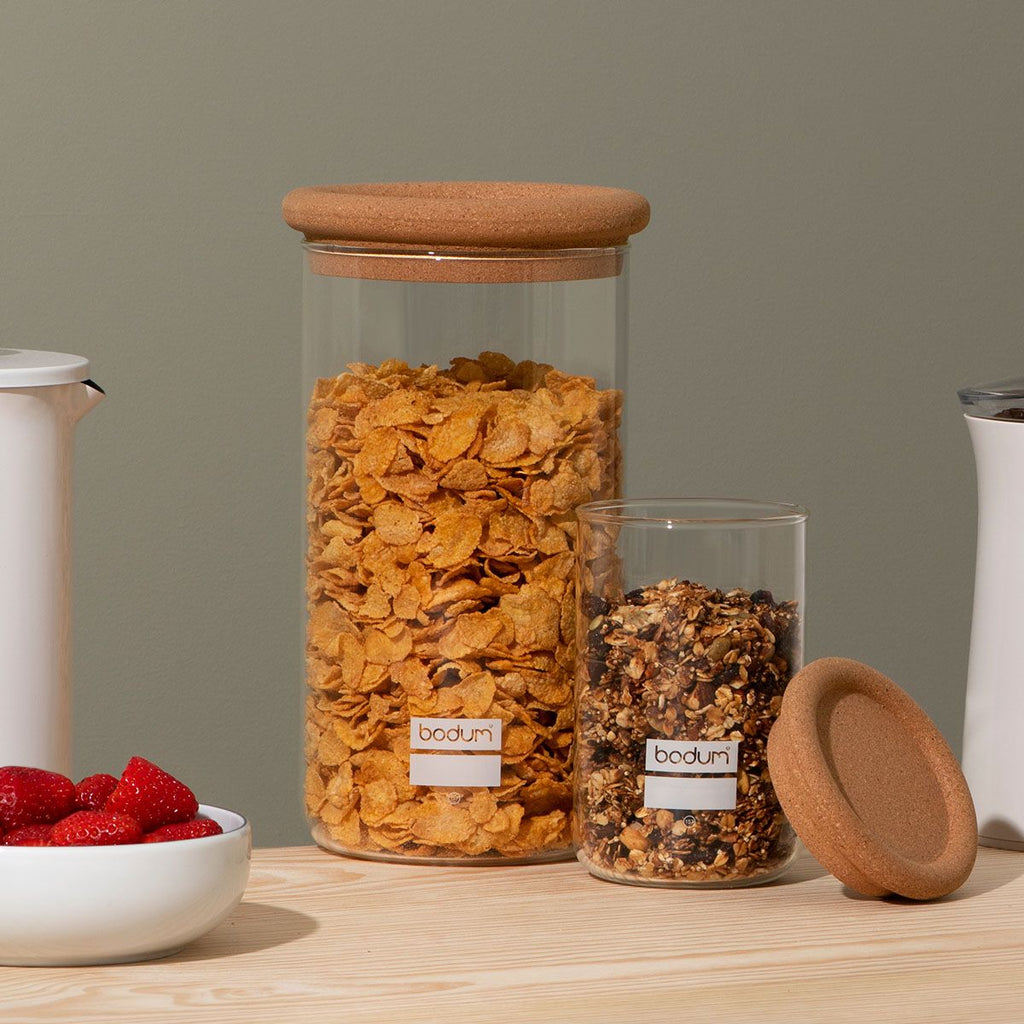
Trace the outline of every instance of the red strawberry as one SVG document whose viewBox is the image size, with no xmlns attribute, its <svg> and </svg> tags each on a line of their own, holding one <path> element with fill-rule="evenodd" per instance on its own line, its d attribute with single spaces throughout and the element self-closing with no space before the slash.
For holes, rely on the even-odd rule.
<svg viewBox="0 0 1024 1024">
<path fill-rule="evenodd" d="M 192 839 L 221 834 L 223 830 L 218 823 L 210 819 L 197 818 L 193 820 L 168 824 L 146 834 L 142 839 L 142 843 L 152 843 Z"/>
<path fill-rule="evenodd" d="M 143 830 L 135 819 L 127 815 L 101 811 L 81 810 L 73 813 L 54 825 L 51 837 L 53 846 L 90 846 L 127 844 L 140 842 Z"/>
<path fill-rule="evenodd" d="M 194 818 L 198 811 L 198 801 L 190 789 L 170 774 L 142 757 L 135 756 L 131 758 L 124 770 L 116 787 L 106 802 L 104 811 L 127 814 L 139 821 L 144 832 L 149 832 L 162 825 Z"/>
<path fill-rule="evenodd" d="M 75 809 L 82 810 L 102 810 L 107 800 L 117 785 L 118 781 L 114 776 L 104 773 L 99 773 L 83 778 L 75 787 Z"/>
<path fill-rule="evenodd" d="M 0 845 L 11 846 L 51 846 L 52 824 L 35 824 L 21 827 L 10 831 L 0 840 Z"/>
<path fill-rule="evenodd" d="M 74 786 L 71 780 L 60 774 L 36 768 L 16 766 L 0 767 L 0 827 L 10 830 L 24 825 L 52 823 L 67 815 L 73 808 Z"/>
</svg>

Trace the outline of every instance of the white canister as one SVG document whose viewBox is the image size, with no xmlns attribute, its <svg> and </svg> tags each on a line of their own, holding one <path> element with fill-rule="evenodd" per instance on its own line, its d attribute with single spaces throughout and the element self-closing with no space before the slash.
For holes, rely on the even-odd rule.
<svg viewBox="0 0 1024 1024">
<path fill-rule="evenodd" d="M 70 769 L 70 492 L 73 430 L 79 419 L 102 399 L 104 392 L 89 379 L 89 361 L 77 355 L 0 348 L 0 763 L 38 767 L 67 774 Z"/>
<path fill-rule="evenodd" d="M 1024 724 L 1024 666 L 1019 647 L 1019 635 L 1024 616 L 1024 378 L 959 391 L 975 455 L 978 492 L 978 531 L 974 597 L 963 743 L 963 768 L 977 809 L 980 845 L 1024 850 L 1024 789 L 1020 782 L 1015 737 Z"/>
</svg>

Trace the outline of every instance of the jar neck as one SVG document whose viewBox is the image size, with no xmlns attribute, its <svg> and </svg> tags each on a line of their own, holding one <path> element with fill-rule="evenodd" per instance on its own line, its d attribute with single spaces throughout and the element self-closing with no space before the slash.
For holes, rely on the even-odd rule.
<svg viewBox="0 0 1024 1024">
<path fill-rule="evenodd" d="M 339 242 L 307 241 L 303 243 L 310 272 L 322 276 L 374 280 L 451 283 L 533 283 L 599 279 L 620 276 L 625 268 L 628 245 L 601 248 L 534 250 L 394 246 L 383 244 L 370 247 Z"/>
</svg>

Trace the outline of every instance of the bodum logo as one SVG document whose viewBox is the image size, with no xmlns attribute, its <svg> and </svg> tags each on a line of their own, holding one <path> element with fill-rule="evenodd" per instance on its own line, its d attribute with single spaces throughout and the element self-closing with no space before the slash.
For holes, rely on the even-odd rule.
<svg viewBox="0 0 1024 1024">
<path fill-rule="evenodd" d="M 691 774 L 732 774 L 738 771 L 739 741 L 680 741 L 648 739 L 646 746 L 646 770 L 658 772 L 675 772 Z"/>
<path fill-rule="evenodd" d="M 465 719 L 415 718 L 411 720 L 410 743 L 413 750 L 458 750 L 462 751 L 483 750 L 501 751 L 501 719 Z"/>
<path fill-rule="evenodd" d="M 422 720 L 417 720 L 415 740 L 417 749 L 450 749 L 449 745 L 454 745 L 461 749 L 480 749 L 479 744 L 484 743 L 489 745 L 481 749 L 491 749 L 496 732 L 492 726 L 475 726 L 460 722 L 455 726 L 448 727 L 429 725 Z M 443 748 L 437 744 L 444 744 Z"/>
</svg>

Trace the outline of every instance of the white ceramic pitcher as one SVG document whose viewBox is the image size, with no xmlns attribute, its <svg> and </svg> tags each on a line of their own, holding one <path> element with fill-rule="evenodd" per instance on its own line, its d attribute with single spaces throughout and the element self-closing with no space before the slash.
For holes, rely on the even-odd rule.
<svg viewBox="0 0 1024 1024">
<path fill-rule="evenodd" d="M 963 768 L 977 809 L 980 845 L 1024 850 L 1024 784 L 1020 767 L 1020 735 L 1024 727 L 1024 657 L 1021 652 L 1021 634 L 1024 629 L 1024 378 L 963 389 L 959 393 L 975 454 L 978 491 L 978 530 L 974 596 L 963 747 Z"/>
<path fill-rule="evenodd" d="M 70 494 L 73 434 L 77 421 L 103 398 L 103 391 L 89 379 L 89 362 L 82 357 L 60 353 L 0 348 L 0 763 L 40 767 L 68 774 L 71 756 L 70 633 Z"/>
</svg>

